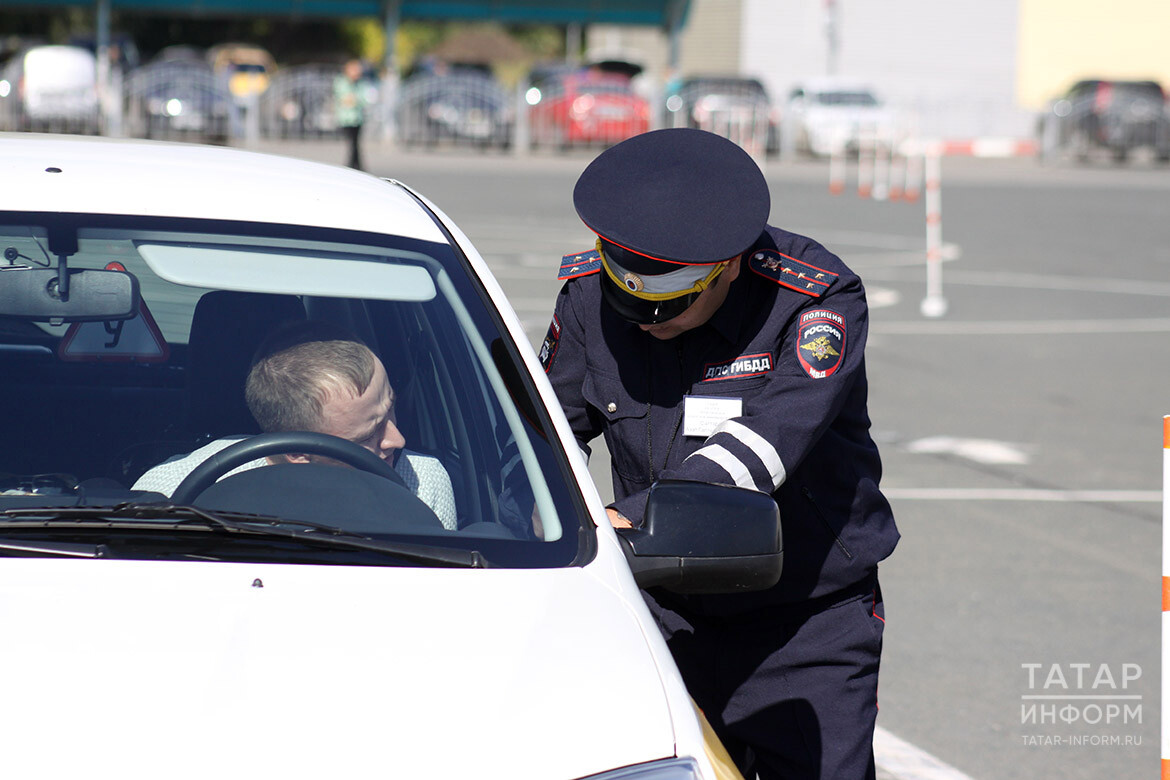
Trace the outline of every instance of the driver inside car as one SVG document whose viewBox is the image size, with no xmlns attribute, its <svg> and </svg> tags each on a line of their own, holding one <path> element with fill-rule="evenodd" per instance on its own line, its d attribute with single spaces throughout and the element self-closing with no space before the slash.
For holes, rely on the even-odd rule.
<svg viewBox="0 0 1170 780">
<path fill-rule="evenodd" d="M 395 421 L 395 394 L 381 360 L 366 346 L 334 326 L 320 321 L 302 321 L 277 329 L 259 347 L 246 381 L 245 394 L 249 410 L 264 433 L 304 431 L 333 435 L 359 445 L 390 463 L 409 489 L 432 510 L 447 530 L 457 529 L 457 515 L 450 476 L 437 458 L 405 449 L 405 440 Z M 132 490 L 157 492 L 170 496 L 183 479 L 203 461 L 247 436 L 220 438 L 186 455 L 175 456 L 145 472 L 135 483 Z M 251 461 L 225 475 L 280 462 L 337 462 L 314 454 L 281 454 Z"/>
</svg>

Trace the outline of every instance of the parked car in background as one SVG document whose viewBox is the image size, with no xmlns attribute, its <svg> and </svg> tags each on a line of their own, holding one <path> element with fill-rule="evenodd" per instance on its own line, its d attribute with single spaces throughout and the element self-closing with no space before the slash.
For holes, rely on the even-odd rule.
<svg viewBox="0 0 1170 780">
<path fill-rule="evenodd" d="M 96 60 L 93 53 L 80 46 L 56 45 L 41 45 L 23 49 L 11 57 L 0 72 L 0 129 L 88 133 L 98 133 L 100 126 L 96 79 Z"/>
<path fill-rule="evenodd" d="M 1124 162 L 1135 149 L 1146 148 L 1151 149 L 1159 162 L 1170 162 L 1170 108 L 1164 89 L 1156 81 L 1122 81 L 1090 79 L 1076 82 L 1065 94 L 1052 101 L 1038 118 L 1036 132 L 1041 161 L 1049 161 L 1067 153 L 1080 162 L 1087 161 L 1096 150 L 1107 152 L 1115 162 Z"/>
<path fill-rule="evenodd" d="M 668 91 L 665 102 L 664 127 L 688 127 L 706 130 L 726 137 L 755 154 L 779 152 L 779 134 L 777 117 L 765 87 L 758 79 L 733 76 L 693 76 L 682 81 Z"/>
<path fill-rule="evenodd" d="M 333 83 L 342 72 L 341 65 L 325 64 L 307 64 L 283 68 L 274 75 L 268 88 L 260 98 L 260 130 L 265 136 L 283 138 L 323 138 L 337 136 L 339 129 L 335 113 Z"/>
<path fill-rule="evenodd" d="M 784 133 L 791 134 L 790 141 L 795 151 L 815 156 L 828 156 L 838 150 L 857 152 L 863 136 L 874 139 L 875 143 L 893 144 L 897 130 L 895 114 L 878 97 L 872 87 L 862 82 L 833 78 L 806 81 L 790 90 L 784 110 Z"/>
<path fill-rule="evenodd" d="M 475 68 L 456 67 L 434 71 L 422 71 L 405 79 L 399 86 L 395 117 L 399 141 L 407 145 L 435 145 L 447 143 L 485 148 L 490 147 L 507 148 L 511 145 L 514 120 L 514 111 L 510 94 L 489 72 Z"/>
<path fill-rule="evenodd" d="M 148 64 L 132 71 L 124 80 L 126 130 L 129 135 L 136 137 L 216 143 L 225 143 L 231 135 L 233 102 L 223 81 L 215 76 L 209 64 L 195 51 L 183 47 L 163 51 Z"/>
<path fill-rule="evenodd" d="M 547 78 L 528 91 L 530 135 L 533 146 L 550 146 L 558 149 L 579 145 L 612 145 L 649 129 L 650 107 L 647 99 L 633 90 L 630 77 L 596 69 L 586 70 Z"/>
<path fill-rule="evenodd" d="M 13 134 L 0 136 L 0 248 L 5 259 L 0 300 L 0 666 L 8 671 L 0 704 L 6 778 L 83 778 L 117 745 L 117 778 L 338 778 L 698 780 L 739 777 L 691 698 L 639 587 L 684 593 L 740 592 L 771 587 L 781 574 L 780 517 L 771 495 L 735 486 L 664 480 L 651 487 L 642 528 L 614 530 L 560 405 L 514 310 L 480 254 L 447 215 L 407 185 L 336 166 L 221 147 Z M 343 395 L 369 384 L 342 409 L 344 439 L 308 430 L 261 433 L 243 391 L 259 344 L 272 351 L 338 337 L 366 345 L 341 352 L 348 370 L 326 384 Z M 166 478 L 136 484 L 147 468 L 197 448 L 203 450 Z M 315 360 L 339 360 L 327 346 Z"/>
<path fill-rule="evenodd" d="M 276 63 L 271 54 L 262 48 L 251 44 L 239 43 L 227 43 L 215 46 L 208 50 L 207 59 L 215 74 L 226 81 L 228 90 L 237 103 L 246 103 L 254 98 L 258 98 L 267 88 L 276 70 Z"/>
</svg>

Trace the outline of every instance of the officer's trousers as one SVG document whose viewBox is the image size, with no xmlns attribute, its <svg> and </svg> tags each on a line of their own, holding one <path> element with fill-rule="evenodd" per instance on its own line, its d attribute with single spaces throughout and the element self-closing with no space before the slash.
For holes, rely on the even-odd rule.
<svg viewBox="0 0 1170 780">
<path fill-rule="evenodd" d="M 876 576 L 834 596 L 798 605 L 785 605 L 733 617 L 704 616 L 682 611 L 668 594 L 645 594 L 648 605 L 658 621 L 691 694 L 717 732 L 747 780 L 803 779 L 873 780 L 875 772 L 872 744 L 877 708 L 877 688 L 884 621 L 884 607 Z"/>
</svg>

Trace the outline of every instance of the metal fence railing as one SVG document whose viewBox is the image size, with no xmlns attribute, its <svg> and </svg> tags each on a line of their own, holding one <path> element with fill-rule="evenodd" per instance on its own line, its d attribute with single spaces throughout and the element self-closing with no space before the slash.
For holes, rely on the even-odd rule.
<svg viewBox="0 0 1170 780">
<path fill-rule="evenodd" d="M 443 145 L 509 148 L 513 140 L 515 110 L 511 94 L 490 76 L 473 72 L 449 74 L 422 73 L 406 79 L 398 86 L 394 111 L 395 131 L 398 142 L 406 146 L 436 146 Z"/>
<path fill-rule="evenodd" d="M 342 67 L 335 65 L 313 64 L 284 68 L 276 72 L 267 89 L 259 98 L 260 132 L 264 137 L 287 139 L 326 139 L 339 137 L 339 131 L 334 102 L 334 82 L 342 73 Z"/>
<path fill-rule="evenodd" d="M 533 85 L 526 93 L 528 127 L 532 147 L 559 150 L 583 146 L 608 146 L 650 129 L 651 113 L 650 101 L 633 90 L 627 79 L 582 73 L 565 75 Z"/>
<path fill-rule="evenodd" d="M 225 84 L 212 73 L 211 67 L 198 60 L 163 60 L 133 70 L 124 79 L 123 126 L 126 134 L 134 137 L 224 143 L 235 133 L 238 118 L 236 106 Z"/>
<path fill-rule="evenodd" d="M 773 121 L 771 103 L 762 85 L 754 79 L 724 78 L 687 80 L 669 94 L 665 102 L 664 126 L 697 128 L 721 135 L 738 144 L 754 156 L 762 157 L 779 151 L 779 131 Z"/>
<path fill-rule="evenodd" d="M 402 80 L 368 74 L 363 83 L 367 91 L 363 135 L 367 143 L 395 143 L 404 148 L 468 148 L 561 153 L 576 148 L 601 149 L 657 127 L 695 127 L 725 136 L 759 159 L 779 153 L 785 127 L 758 80 L 743 78 L 693 78 L 670 87 L 648 82 L 637 88 L 629 78 L 577 69 L 506 88 L 487 71 L 458 69 L 445 72 L 422 72 Z M 202 56 L 177 54 L 123 73 L 119 70 L 101 91 L 101 131 L 109 134 L 182 141 L 248 144 L 260 138 L 317 141 L 342 139 L 335 103 L 334 87 L 343 70 L 339 64 L 315 64 L 283 67 L 272 72 L 264 91 L 234 98 L 225 77 L 216 75 Z M 0 129 L 26 129 L 16 111 L 15 88 L 0 81 Z"/>
</svg>

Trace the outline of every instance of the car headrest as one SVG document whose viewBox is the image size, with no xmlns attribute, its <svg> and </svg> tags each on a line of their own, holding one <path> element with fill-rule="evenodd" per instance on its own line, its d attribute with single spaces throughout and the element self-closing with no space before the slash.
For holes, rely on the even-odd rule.
<svg viewBox="0 0 1170 780">
<path fill-rule="evenodd" d="M 253 356 L 261 342 L 276 326 L 291 320 L 302 320 L 307 317 L 301 300 L 297 296 L 228 291 L 212 291 L 201 296 L 194 311 L 189 341 L 187 368 L 187 402 L 189 431 L 195 436 L 217 438 L 233 434 L 252 434 L 260 432 L 246 405 L 244 387 Z"/>
</svg>

